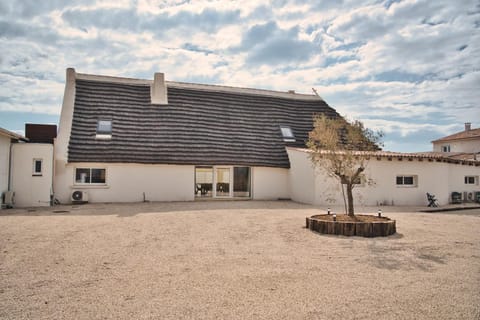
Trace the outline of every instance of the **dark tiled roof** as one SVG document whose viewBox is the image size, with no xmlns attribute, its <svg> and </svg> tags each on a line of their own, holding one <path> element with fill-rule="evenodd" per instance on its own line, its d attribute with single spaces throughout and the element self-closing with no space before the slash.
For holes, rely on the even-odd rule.
<svg viewBox="0 0 480 320">
<path fill-rule="evenodd" d="M 304 98 L 300 95 L 293 94 L 291 98 L 280 96 L 255 94 L 237 90 L 214 90 L 214 86 L 206 86 L 207 90 L 201 90 L 193 86 L 167 85 L 168 97 L 168 105 L 151 105 L 150 100 L 150 87 L 146 84 L 126 84 L 102 81 L 81 80 L 76 79 L 76 93 L 69 149 L 69 162 L 93 162 L 171 164 L 216 165 L 244 165 L 278 167 L 288 168 L 290 165 L 279 126 L 284 125 L 290 126 L 296 138 L 296 142 L 287 144 L 294 147 L 304 147 L 313 123 L 312 116 L 316 113 L 326 113 L 333 116 L 339 115 L 321 99 Z M 112 119 L 112 140 L 95 139 L 97 119 Z"/>
</svg>

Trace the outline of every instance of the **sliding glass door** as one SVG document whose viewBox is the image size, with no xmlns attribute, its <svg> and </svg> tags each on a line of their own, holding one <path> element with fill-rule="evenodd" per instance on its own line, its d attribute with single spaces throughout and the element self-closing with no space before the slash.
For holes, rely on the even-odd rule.
<svg viewBox="0 0 480 320">
<path fill-rule="evenodd" d="M 250 167 L 235 167 L 233 168 L 234 172 L 234 183 L 233 196 L 236 197 L 250 197 Z"/>
<path fill-rule="evenodd" d="M 216 178 L 215 182 L 216 186 L 215 191 L 216 189 L 216 196 L 219 197 L 229 197 L 230 195 L 230 181 L 231 173 L 230 175 L 231 168 L 227 167 L 228 168 L 215 168 Z"/>
<path fill-rule="evenodd" d="M 211 198 L 213 195 L 213 167 L 195 167 L 195 197 L 200 198 Z"/>
<path fill-rule="evenodd" d="M 195 198 L 223 198 L 240 197 L 247 198 L 251 197 L 251 171 L 250 167 L 238 167 L 217 166 L 212 167 L 195 167 Z"/>
</svg>

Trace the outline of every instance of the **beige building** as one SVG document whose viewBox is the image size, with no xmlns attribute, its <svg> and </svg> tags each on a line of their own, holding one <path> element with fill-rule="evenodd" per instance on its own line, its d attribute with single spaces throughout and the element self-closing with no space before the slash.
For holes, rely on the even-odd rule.
<svg viewBox="0 0 480 320">
<path fill-rule="evenodd" d="M 474 129 L 471 128 L 471 123 L 465 123 L 465 130 L 442 138 L 432 141 L 433 145 L 433 151 L 436 152 L 464 154 L 476 155 L 480 153 L 480 128 Z"/>
</svg>

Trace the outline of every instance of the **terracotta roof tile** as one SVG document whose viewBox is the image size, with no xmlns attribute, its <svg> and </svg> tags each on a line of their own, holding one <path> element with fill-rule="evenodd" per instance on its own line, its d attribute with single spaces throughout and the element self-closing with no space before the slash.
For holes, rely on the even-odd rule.
<svg viewBox="0 0 480 320">
<path fill-rule="evenodd" d="M 478 129 L 465 130 L 445 137 L 432 141 L 434 143 L 439 142 L 443 142 L 457 140 L 469 139 L 476 138 L 480 138 L 480 128 L 476 128 Z"/>
</svg>

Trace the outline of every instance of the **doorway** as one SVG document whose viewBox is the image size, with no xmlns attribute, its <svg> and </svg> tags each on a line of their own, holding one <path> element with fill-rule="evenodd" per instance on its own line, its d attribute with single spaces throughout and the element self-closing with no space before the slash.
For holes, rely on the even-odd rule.
<svg viewBox="0 0 480 320">
<path fill-rule="evenodd" d="M 251 198 L 251 171 L 250 167 L 222 166 L 211 166 L 207 167 L 199 166 L 195 168 L 195 185 L 194 190 L 195 194 L 195 198 Z"/>
</svg>

